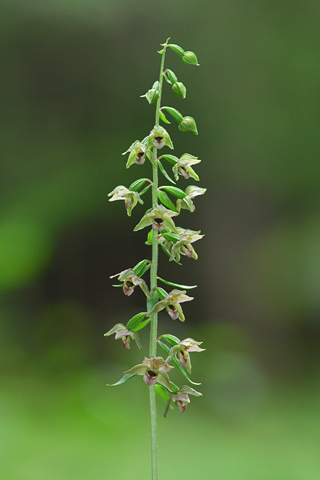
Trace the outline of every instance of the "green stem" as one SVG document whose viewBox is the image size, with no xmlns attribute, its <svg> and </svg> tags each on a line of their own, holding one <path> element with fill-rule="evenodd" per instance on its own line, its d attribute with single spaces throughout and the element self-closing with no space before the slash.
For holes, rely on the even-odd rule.
<svg viewBox="0 0 320 480">
<path fill-rule="evenodd" d="M 151 452 L 152 474 L 152 480 L 159 480 L 158 450 L 157 418 L 156 403 L 156 396 L 155 385 L 149 387 L 150 397 L 151 436 Z M 152 241 L 152 262 L 150 272 L 150 287 L 152 298 L 147 303 L 148 312 L 150 311 L 159 299 L 156 291 L 157 285 L 158 255 L 157 231 L 153 230 Z M 155 357 L 157 352 L 157 332 L 158 322 L 157 313 L 151 317 L 149 353 L 150 358 Z M 156 161 L 157 157 L 157 150 L 154 146 L 153 151 L 153 167 L 152 204 L 153 208 L 156 208 L 158 203 L 157 195 L 158 183 L 158 166 Z M 166 46 L 164 46 L 161 62 L 159 81 L 160 86 L 159 89 L 160 94 L 156 106 L 155 124 L 159 126 L 159 112 L 161 103 L 161 99 L 163 80 L 164 63 L 165 57 Z"/>
</svg>

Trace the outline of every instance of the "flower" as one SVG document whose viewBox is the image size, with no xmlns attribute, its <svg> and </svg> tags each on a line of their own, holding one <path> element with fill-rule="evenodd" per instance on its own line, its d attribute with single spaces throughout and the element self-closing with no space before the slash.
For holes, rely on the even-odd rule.
<svg viewBox="0 0 320 480">
<path fill-rule="evenodd" d="M 191 373 L 191 362 L 189 352 L 200 352 L 206 350 L 198 346 L 204 342 L 198 342 L 191 338 L 187 338 L 171 348 L 169 356 L 167 360 L 168 361 L 175 355 L 176 359 L 180 362 L 181 366 L 186 367 L 189 373 Z"/>
<path fill-rule="evenodd" d="M 190 394 L 196 396 L 201 396 L 203 395 L 199 392 L 198 392 L 192 388 L 187 386 L 182 386 L 179 390 L 173 397 L 172 399 L 179 408 L 181 414 L 182 413 L 186 410 L 186 407 L 189 402 L 190 404 L 190 400 L 189 396 Z"/>
<path fill-rule="evenodd" d="M 193 297 L 189 297 L 188 295 L 185 295 L 186 291 L 181 291 L 177 289 L 174 289 L 164 298 L 157 303 L 147 315 L 147 316 L 151 316 L 156 313 L 157 313 L 165 308 L 169 315 L 173 320 L 178 319 L 183 322 L 185 321 L 185 317 L 180 303 L 193 300 Z"/>
<path fill-rule="evenodd" d="M 138 334 L 136 332 L 132 332 L 126 329 L 126 328 L 123 324 L 119 323 L 112 327 L 108 332 L 103 335 L 105 336 L 109 336 L 115 333 L 115 338 L 116 340 L 120 338 L 122 339 L 123 345 L 125 349 L 130 349 L 130 343 L 132 339 L 134 339 L 139 349 L 143 349 L 142 348 Z"/>
<path fill-rule="evenodd" d="M 166 228 L 172 232 L 176 232 L 176 228 L 174 223 L 171 217 L 177 215 L 178 213 L 167 209 L 161 205 L 155 208 L 145 215 L 134 229 L 134 231 L 137 231 L 151 225 L 153 229 L 160 232 Z"/>
<path fill-rule="evenodd" d="M 152 157 L 151 152 L 147 149 L 146 145 L 138 140 L 137 140 L 121 155 L 124 155 L 129 152 L 130 152 L 130 154 L 125 168 L 129 168 L 133 163 L 135 163 L 139 165 L 145 164 L 144 163 L 147 156 L 150 160 Z"/>
<path fill-rule="evenodd" d="M 135 365 L 134 367 L 129 370 L 125 372 L 126 374 L 137 375 L 143 375 L 143 379 L 146 385 L 150 386 L 158 383 L 166 387 L 169 391 L 173 391 L 171 386 L 169 377 L 167 373 L 174 368 L 164 361 L 162 357 L 158 357 L 148 358 L 146 356 L 142 364 Z"/>
<path fill-rule="evenodd" d="M 173 145 L 170 137 L 167 131 L 162 127 L 158 125 L 156 125 L 150 133 L 148 139 L 148 147 L 149 149 L 153 146 L 157 148 L 157 149 L 161 149 L 165 145 L 172 149 L 173 149 Z"/>
<path fill-rule="evenodd" d="M 197 157 L 191 155 L 186 153 L 182 155 L 178 161 L 173 167 L 172 169 L 175 177 L 175 180 L 178 181 L 180 175 L 184 176 L 185 180 L 191 177 L 197 181 L 199 181 L 199 177 L 195 172 L 191 166 L 197 164 L 201 162 L 201 160 L 198 160 Z"/>
<path fill-rule="evenodd" d="M 116 187 L 113 191 L 108 194 L 108 196 L 113 196 L 108 200 L 110 201 L 123 200 L 125 201 L 125 207 L 127 211 L 128 216 L 131 216 L 131 213 L 133 209 L 137 204 L 138 202 L 143 205 L 143 202 L 138 192 L 132 191 L 121 185 Z"/>
<path fill-rule="evenodd" d="M 197 261 L 198 256 L 191 244 L 192 243 L 202 238 L 205 235 L 200 235 L 200 231 L 194 231 L 177 227 L 176 232 L 180 239 L 176 241 L 169 240 L 164 233 L 158 237 L 158 241 L 161 242 L 170 254 L 169 261 L 174 260 L 178 262 L 180 261 L 180 256 L 183 255 L 187 256 L 189 258 L 193 258 Z"/>
<path fill-rule="evenodd" d="M 134 270 L 130 269 L 127 269 L 123 271 L 110 277 L 111 278 L 113 278 L 118 277 L 118 281 L 123 282 L 123 291 L 125 295 L 130 296 L 134 291 L 134 289 L 138 284 L 147 297 L 150 297 L 150 295 L 146 282 L 141 278 L 135 274 Z"/>
<path fill-rule="evenodd" d="M 181 208 L 190 210 L 192 213 L 195 209 L 192 199 L 196 196 L 202 195 L 206 192 L 207 188 L 202 188 L 195 186 L 188 186 L 185 191 L 185 197 L 181 199 L 177 198 L 176 208 L 180 211 Z"/>
</svg>

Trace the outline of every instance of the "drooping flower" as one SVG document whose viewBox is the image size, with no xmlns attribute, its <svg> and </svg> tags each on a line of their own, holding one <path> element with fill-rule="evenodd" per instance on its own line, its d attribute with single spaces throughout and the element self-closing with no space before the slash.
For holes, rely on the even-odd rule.
<svg viewBox="0 0 320 480">
<path fill-rule="evenodd" d="M 135 332 L 128 331 L 126 327 L 123 324 L 119 323 L 112 327 L 106 334 L 105 332 L 104 336 L 109 336 L 113 334 L 115 334 L 115 338 L 116 340 L 120 338 L 122 339 L 123 345 L 125 349 L 130 349 L 130 343 L 132 339 L 135 340 L 136 343 L 139 349 L 142 349 L 141 343 L 138 334 Z"/>
<path fill-rule="evenodd" d="M 135 274 L 134 270 L 130 269 L 128 269 L 109 277 L 112 278 L 118 277 L 119 282 L 123 282 L 123 291 L 125 295 L 130 296 L 134 291 L 134 289 L 138 284 L 147 297 L 150 297 L 150 293 L 147 285 L 145 281 L 140 277 Z"/>
<path fill-rule="evenodd" d="M 185 321 L 185 317 L 182 308 L 180 304 L 184 302 L 193 300 L 193 297 L 186 295 L 186 291 L 181 291 L 177 289 L 174 289 L 162 300 L 159 301 L 147 315 L 147 316 L 151 316 L 156 313 L 160 312 L 161 310 L 165 309 L 169 315 L 173 320 L 178 319 L 183 322 Z"/>
<path fill-rule="evenodd" d="M 171 217 L 175 216 L 179 213 L 166 209 L 164 206 L 160 205 L 155 208 L 145 215 L 134 229 L 134 231 L 137 231 L 151 225 L 153 229 L 160 232 L 166 228 L 172 232 L 176 232 L 176 228 L 174 223 Z"/>
<path fill-rule="evenodd" d="M 143 375 L 143 379 L 147 386 L 153 385 L 157 382 L 165 387 L 170 391 L 173 391 L 170 383 L 170 379 L 167 373 L 174 368 L 164 361 L 162 357 L 158 357 L 148 358 L 146 356 L 142 364 L 135 365 L 134 367 L 124 373 L 131 375 Z"/>
<path fill-rule="evenodd" d="M 178 161 L 173 167 L 172 169 L 174 174 L 175 180 L 178 181 L 180 175 L 184 176 L 185 180 L 191 177 L 197 181 L 199 181 L 199 177 L 195 172 L 191 166 L 202 162 L 196 157 L 186 153 L 182 155 Z"/>
<path fill-rule="evenodd" d="M 148 149 L 152 148 L 153 146 L 157 148 L 157 149 L 161 149 L 165 145 L 172 149 L 173 149 L 173 145 L 170 137 L 168 133 L 162 126 L 156 125 L 150 133 L 148 139 Z"/>
<path fill-rule="evenodd" d="M 138 140 L 137 140 L 121 155 L 124 155 L 130 152 L 126 166 L 126 168 L 129 168 L 132 164 L 136 163 L 138 165 L 143 165 L 147 156 L 150 160 L 152 156 L 150 150 L 147 149 L 146 145 Z"/>
<path fill-rule="evenodd" d="M 193 203 L 193 198 L 197 196 L 202 195 L 206 192 L 207 188 L 202 188 L 195 186 L 188 186 L 185 191 L 185 197 L 181 199 L 178 198 L 176 204 L 177 209 L 180 211 L 181 207 L 183 209 L 191 210 L 189 211 L 194 213 L 195 207 Z"/>
<path fill-rule="evenodd" d="M 203 395 L 199 392 L 198 392 L 192 388 L 187 386 L 182 386 L 179 390 L 173 397 L 172 399 L 178 407 L 180 411 L 180 413 L 183 413 L 186 409 L 188 403 L 190 403 L 190 399 L 189 396 L 190 394 L 196 396 L 201 396 Z"/>
<path fill-rule="evenodd" d="M 186 338 L 171 348 L 169 356 L 167 360 L 168 362 L 174 355 L 180 363 L 180 365 L 186 367 L 189 373 L 191 373 L 191 361 L 190 357 L 189 352 L 200 352 L 206 350 L 198 346 L 204 342 L 198 342 L 191 338 Z"/>
<path fill-rule="evenodd" d="M 127 211 L 128 216 L 131 216 L 131 213 L 133 209 L 137 204 L 138 202 L 143 205 L 143 202 L 138 192 L 132 191 L 121 185 L 116 187 L 113 191 L 108 194 L 108 196 L 113 196 L 108 200 L 111 201 L 124 200 L 125 202 L 125 207 Z"/>
<path fill-rule="evenodd" d="M 177 227 L 176 232 L 180 239 L 176 241 L 167 239 L 163 234 L 158 237 L 158 241 L 163 244 L 170 254 L 169 260 L 171 261 L 174 260 L 178 262 L 180 261 L 180 256 L 183 255 L 187 256 L 189 258 L 193 258 L 197 261 L 198 256 L 195 250 L 191 244 L 200 239 L 205 235 L 200 235 L 200 231 L 194 231 Z"/>
</svg>

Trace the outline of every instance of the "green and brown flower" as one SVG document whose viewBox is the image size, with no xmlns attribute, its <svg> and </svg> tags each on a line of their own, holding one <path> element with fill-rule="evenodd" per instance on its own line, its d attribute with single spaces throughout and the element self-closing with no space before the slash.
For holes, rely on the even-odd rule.
<svg viewBox="0 0 320 480">
<path fill-rule="evenodd" d="M 155 208 L 145 215 L 134 229 L 135 232 L 151 225 L 153 229 L 160 232 L 166 228 L 172 232 L 176 232 L 176 228 L 174 223 L 171 217 L 178 215 L 178 213 L 167 209 L 161 205 Z"/>
<path fill-rule="evenodd" d="M 178 319 L 183 322 L 185 321 L 185 317 L 181 305 L 181 303 L 193 300 L 193 297 L 186 295 L 186 291 L 182 291 L 177 289 L 174 289 L 164 298 L 157 303 L 147 315 L 147 316 L 151 316 L 159 312 L 165 308 L 169 315 L 173 320 Z"/>
<path fill-rule="evenodd" d="M 142 375 L 145 383 L 150 386 L 158 383 L 166 387 L 169 391 L 173 391 L 171 386 L 169 377 L 167 373 L 174 368 L 164 361 L 162 357 L 158 357 L 150 358 L 145 357 L 145 358 L 142 364 L 135 365 L 134 367 L 124 373 L 131 375 Z"/>
<path fill-rule="evenodd" d="M 111 201 L 124 200 L 125 202 L 125 207 L 127 211 L 128 216 L 131 216 L 131 213 L 133 209 L 137 204 L 139 201 L 140 205 L 144 203 L 140 196 L 138 192 L 132 191 L 121 185 L 116 187 L 113 191 L 108 194 L 108 196 L 113 196 L 108 200 Z"/>
<path fill-rule="evenodd" d="M 132 339 L 135 340 L 136 343 L 139 349 L 142 349 L 141 343 L 138 335 L 136 332 L 132 332 L 128 330 L 127 329 L 123 324 L 119 323 L 112 327 L 106 334 L 105 332 L 104 336 L 109 336 L 113 334 L 115 334 L 115 338 L 116 340 L 121 338 L 125 349 L 130 349 L 130 343 Z"/>
</svg>

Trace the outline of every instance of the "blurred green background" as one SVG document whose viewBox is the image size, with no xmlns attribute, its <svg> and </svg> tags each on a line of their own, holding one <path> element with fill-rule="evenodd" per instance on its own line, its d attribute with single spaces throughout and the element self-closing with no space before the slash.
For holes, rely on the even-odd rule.
<svg viewBox="0 0 320 480">
<path fill-rule="evenodd" d="M 136 264 L 141 258 L 150 258 L 144 232 L 132 233 L 144 210 L 137 208 L 128 220 L 122 202 L 108 203 L 106 194 L 119 184 L 127 185 L 136 178 L 149 175 L 148 165 L 125 170 L 125 158 L 120 155 L 134 140 L 143 138 L 153 128 L 154 110 L 141 97 L 158 77 L 160 55 L 155 52 L 166 38 L 197 54 L 201 68 L 185 66 L 173 52 L 167 53 L 167 64 L 187 86 L 187 100 L 174 97 L 166 84 L 162 101 L 196 118 L 200 136 L 179 132 L 174 124 L 168 127 L 178 155 L 188 151 L 203 160 L 197 170 L 207 194 L 196 199 L 196 214 L 182 213 L 181 224 L 207 235 L 195 246 L 200 258 L 197 262 L 183 258 L 183 266 L 172 265 L 161 255 L 160 276 L 180 283 L 199 284 L 194 301 L 185 305 L 187 324 L 169 321 L 165 314 L 160 317 L 160 332 L 203 340 L 206 352 L 193 356 L 193 379 L 202 382 L 203 397 L 192 399 L 185 415 L 173 410 L 165 420 L 162 416 L 163 402 L 159 399 L 160 478 L 239 480 L 316 480 L 320 478 L 319 337 L 320 230 L 319 105 L 320 100 L 319 37 L 320 4 L 317 0 L 293 1 L 179 0 L 162 2 L 114 0 L 0 0 L 1 207 L 0 224 L 0 476 L 2 480 L 150 479 L 148 391 L 140 378 L 112 390 L 104 386 L 119 379 L 123 371 L 142 360 L 135 346 L 128 352 L 103 334 L 117 322 L 124 322 L 144 307 L 141 290 L 128 299 L 111 286 L 109 276 Z M 146 346 L 147 333 L 141 336 Z"/>
</svg>

